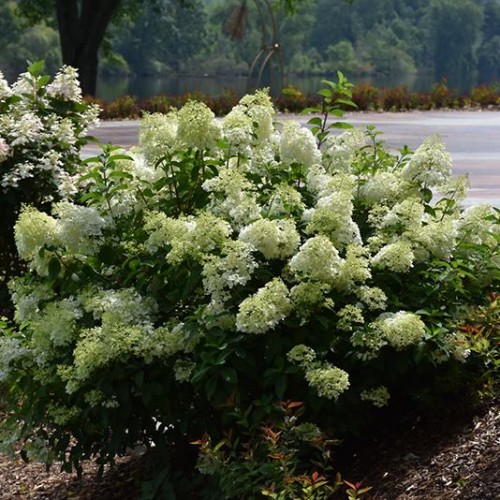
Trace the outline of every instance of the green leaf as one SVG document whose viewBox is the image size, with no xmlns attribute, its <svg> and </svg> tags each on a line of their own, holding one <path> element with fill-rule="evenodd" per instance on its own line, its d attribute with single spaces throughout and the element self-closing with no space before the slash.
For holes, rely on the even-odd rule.
<svg viewBox="0 0 500 500">
<path fill-rule="evenodd" d="M 322 89 L 317 92 L 317 93 L 322 96 L 328 99 L 330 99 L 332 96 L 333 95 L 331 90 L 329 89 Z"/>
<path fill-rule="evenodd" d="M 144 373 L 141 369 L 141 371 L 137 372 L 134 377 L 134 382 L 137 387 L 142 387 L 144 380 Z"/>
<path fill-rule="evenodd" d="M 224 367 L 219 372 L 224 381 L 231 384 L 236 384 L 237 382 L 237 372 L 232 368 L 228 367 Z"/>
<path fill-rule="evenodd" d="M 358 106 L 353 101 L 348 99 L 339 98 L 335 100 L 336 105 L 337 104 L 343 104 L 352 107 L 357 108 Z"/>
<path fill-rule="evenodd" d="M 217 382 L 217 378 L 213 375 L 207 382 L 205 385 L 206 394 L 209 399 L 211 399 L 215 393 L 218 384 Z"/>
<path fill-rule="evenodd" d="M 133 161 L 133 159 L 131 156 L 124 154 L 118 154 L 109 156 L 109 161 L 126 160 Z"/>
<path fill-rule="evenodd" d="M 328 111 L 332 115 L 337 116 L 335 117 L 340 117 L 344 116 L 344 111 L 338 108 L 334 108 Z"/>
<path fill-rule="evenodd" d="M 281 374 L 283 375 L 278 376 L 275 383 L 275 390 L 276 394 L 279 399 L 283 399 L 287 385 L 287 379 L 286 375 Z"/>
<path fill-rule="evenodd" d="M 319 113 L 322 111 L 321 108 L 317 107 L 306 107 L 308 108 L 304 108 L 301 112 L 301 114 L 310 114 Z"/>
<path fill-rule="evenodd" d="M 99 163 L 101 162 L 101 158 L 98 156 L 94 156 L 92 157 L 87 158 L 83 160 L 82 159 L 82 164 L 85 165 L 92 163 Z"/>
<path fill-rule="evenodd" d="M 321 127 L 322 123 L 322 119 L 319 117 L 314 117 L 309 120 L 308 121 L 307 123 L 311 125 L 317 125 Z"/>
<path fill-rule="evenodd" d="M 114 171 L 109 174 L 109 177 L 114 177 L 124 179 L 133 179 L 133 176 L 129 173 L 122 171 Z"/>
<path fill-rule="evenodd" d="M 49 82 L 50 80 L 50 76 L 48 75 L 44 75 L 39 78 L 39 84 L 41 87 L 45 87 Z"/>
<path fill-rule="evenodd" d="M 349 123 L 343 122 L 335 122 L 331 124 L 330 124 L 328 128 L 345 129 L 352 129 L 353 127 L 354 126 Z"/>
<path fill-rule="evenodd" d="M 27 69 L 29 73 L 33 76 L 40 76 L 45 66 L 45 60 L 40 60 L 33 63 L 30 63 Z"/>
<path fill-rule="evenodd" d="M 48 265 L 48 276 L 50 280 L 55 280 L 58 276 L 61 270 L 61 263 L 58 257 L 52 257 Z"/>
</svg>

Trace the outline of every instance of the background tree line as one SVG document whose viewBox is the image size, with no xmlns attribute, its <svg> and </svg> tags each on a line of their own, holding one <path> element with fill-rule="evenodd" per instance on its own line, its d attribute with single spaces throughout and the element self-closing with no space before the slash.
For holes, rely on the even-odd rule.
<svg viewBox="0 0 500 500">
<path fill-rule="evenodd" d="M 327 74 L 340 69 L 349 75 L 370 74 L 392 75 L 404 72 L 427 71 L 434 72 L 437 79 L 453 74 L 479 72 L 483 78 L 496 79 L 500 73 L 500 0 L 356 0 L 352 3 L 328 0 L 312 0 L 299 3 L 297 14 L 292 17 L 277 12 L 281 46 L 285 57 L 287 71 L 304 74 Z M 127 10 L 112 23 L 101 46 L 100 74 L 124 74 L 147 75 L 182 74 L 201 75 L 246 74 L 261 44 L 261 29 L 254 1 L 247 1 L 248 13 L 245 32 L 242 40 L 231 40 L 222 33 L 222 27 L 239 0 L 192 0 L 188 2 L 173 0 L 146 0 L 137 8 Z M 24 68 L 26 59 L 46 59 L 49 70 L 53 71 L 61 64 L 61 58 L 55 17 L 49 15 L 41 22 L 27 28 L 25 20 L 16 13 L 18 2 L 11 0 L 0 4 L 0 41 L 4 49 L 0 54 L 0 69 L 12 78 Z"/>
</svg>

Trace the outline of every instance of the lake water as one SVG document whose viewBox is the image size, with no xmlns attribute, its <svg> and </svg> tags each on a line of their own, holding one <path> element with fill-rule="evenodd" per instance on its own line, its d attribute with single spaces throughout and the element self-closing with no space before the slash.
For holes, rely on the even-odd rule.
<svg viewBox="0 0 500 500">
<path fill-rule="evenodd" d="M 159 94 L 180 95 L 190 92 L 201 92 L 212 97 L 220 95 L 227 89 L 233 89 L 239 97 L 247 93 L 247 78 L 243 76 L 237 77 L 147 77 L 102 77 L 98 79 L 97 96 L 105 100 L 109 101 L 123 95 L 136 95 L 140 101 Z M 437 79 L 431 74 L 408 74 L 388 77 L 377 76 L 373 77 L 354 77 L 349 79 L 354 83 L 370 83 L 378 87 L 396 87 L 403 84 L 411 91 L 425 92 L 429 90 Z M 326 78 L 336 81 L 336 74 L 328 77 L 316 76 L 305 76 L 291 75 L 285 79 L 285 85 L 292 85 L 306 93 L 315 93 L 321 86 L 321 80 Z M 476 82 L 469 78 L 448 78 L 448 84 L 450 88 L 456 88 L 467 93 Z"/>
</svg>

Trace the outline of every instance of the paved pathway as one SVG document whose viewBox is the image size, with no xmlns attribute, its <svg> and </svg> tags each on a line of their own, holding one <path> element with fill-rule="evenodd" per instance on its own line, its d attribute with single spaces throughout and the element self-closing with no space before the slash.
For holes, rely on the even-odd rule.
<svg viewBox="0 0 500 500">
<path fill-rule="evenodd" d="M 397 149 L 406 144 L 412 148 L 418 147 L 426 136 L 437 134 L 442 137 L 448 150 L 452 155 L 455 174 L 469 173 L 471 184 L 469 203 L 488 202 L 500 208 L 500 111 L 427 111 L 425 112 L 391 113 L 347 113 L 345 119 L 352 124 L 363 128 L 370 124 L 374 125 L 385 134 L 382 137 L 389 147 Z M 127 147 L 137 143 L 138 121 L 111 121 L 102 123 L 92 133 L 104 142 L 110 142 Z M 294 115 L 278 115 L 278 121 L 293 118 L 305 123 L 308 117 Z M 95 145 L 85 148 L 84 155 L 90 155 L 96 151 Z"/>
</svg>

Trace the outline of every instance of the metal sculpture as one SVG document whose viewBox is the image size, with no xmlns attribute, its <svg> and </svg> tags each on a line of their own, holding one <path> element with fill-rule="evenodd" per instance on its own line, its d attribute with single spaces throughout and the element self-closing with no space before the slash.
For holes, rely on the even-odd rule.
<svg viewBox="0 0 500 500">
<path fill-rule="evenodd" d="M 269 0 L 253 0 L 260 18 L 261 30 L 261 47 L 250 67 L 247 79 L 247 91 L 251 91 L 251 82 L 255 71 L 259 67 L 256 87 L 260 87 L 265 69 L 269 65 L 272 80 L 272 70 L 271 61 L 274 55 L 278 58 L 280 82 L 280 87 L 283 87 L 284 75 L 284 62 L 279 39 L 279 34 L 274 10 Z M 224 24 L 223 29 L 223 33 L 233 39 L 240 40 L 244 38 L 246 29 L 248 14 L 247 0 L 243 0 L 241 4 L 237 6 L 231 11 Z"/>
</svg>

